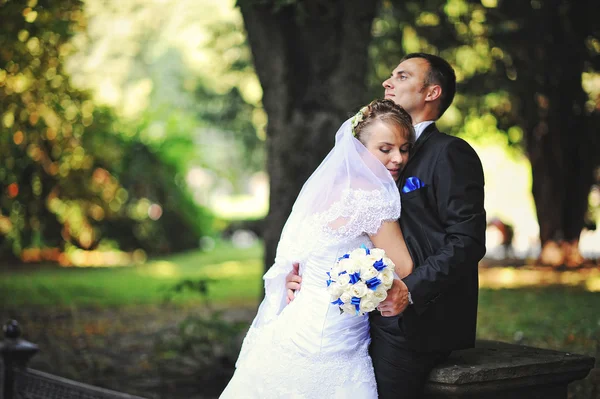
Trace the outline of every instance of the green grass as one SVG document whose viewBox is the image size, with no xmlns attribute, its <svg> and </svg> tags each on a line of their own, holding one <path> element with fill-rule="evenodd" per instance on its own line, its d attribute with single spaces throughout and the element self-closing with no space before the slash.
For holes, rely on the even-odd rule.
<svg viewBox="0 0 600 399">
<path fill-rule="evenodd" d="M 479 338 L 521 343 L 526 345 L 584 353 L 597 356 L 600 350 L 600 292 L 588 292 L 578 288 L 558 286 L 511 289 L 480 289 L 478 324 L 477 332 Z"/>
<path fill-rule="evenodd" d="M 18 268 L 0 272 L 0 304 L 7 309 L 22 306 L 52 307 L 73 306 L 117 306 L 162 303 L 170 288 L 184 280 L 211 279 L 208 288 L 210 299 L 215 302 L 225 302 L 256 301 L 260 294 L 262 269 L 262 249 L 259 244 L 243 250 L 221 242 L 214 250 L 207 252 L 195 251 L 151 260 L 140 266 L 108 268 L 79 268 L 37 267 L 33 265 L 23 265 Z M 172 298 L 176 302 L 199 301 L 200 297 L 197 293 L 183 291 Z"/>
<path fill-rule="evenodd" d="M 262 289 L 262 245 L 241 249 L 221 242 L 212 252 L 195 251 L 151 260 L 140 266 L 114 268 L 71 268 L 22 266 L 15 271 L 0 271 L 0 305 L 6 309 L 16 309 L 23 306 L 42 308 L 61 307 L 94 307 L 136 305 L 159 305 L 163 303 L 168 290 L 183 280 L 210 279 L 208 293 L 211 303 L 235 307 L 244 304 L 256 305 Z M 480 290 L 478 325 L 478 338 L 517 342 L 534 346 L 567 350 L 591 354 L 597 353 L 600 343 L 600 292 L 587 292 L 580 288 L 551 286 L 530 288 L 493 290 L 484 288 Z M 202 300 L 196 292 L 184 292 L 174 296 L 174 301 L 179 304 L 196 303 Z"/>
</svg>

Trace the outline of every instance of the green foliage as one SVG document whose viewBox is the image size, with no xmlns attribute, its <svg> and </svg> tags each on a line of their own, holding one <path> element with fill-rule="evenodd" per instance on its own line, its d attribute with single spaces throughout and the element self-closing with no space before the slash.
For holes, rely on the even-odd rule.
<svg viewBox="0 0 600 399">
<path fill-rule="evenodd" d="M 255 172 L 264 169 L 265 161 L 264 147 L 266 118 L 261 102 L 262 91 L 255 75 L 250 51 L 241 21 L 222 21 L 209 26 L 210 38 L 206 45 L 216 63 L 223 66 L 219 83 L 210 82 L 208 78 L 199 76 L 192 93 L 195 100 L 194 114 L 204 128 L 203 134 L 208 136 L 210 130 L 216 130 L 221 140 L 214 140 L 214 146 L 224 145 L 222 151 L 215 151 L 210 144 L 203 147 L 200 159 L 204 166 L 230 181 L 236 187 L 245 184 L 249 172 Z"/>
<path fill-rule="evenodd" d="M 170 136 L 157 144 L 144 144 L 140 133 L 134 132 L 132 136 L 112 134 L 104 135 L 98 134 L 85 136 L 84 143 L 97 149 L 98 179 L 104 179 L 105 191 L 107 186 L 106 181 L 120 182 L 120 186 L 113 198 L 112 216 L 97 224 L 99 235 L 117 241 L 121 249 L 132 250 L 140 248 L 151 254 L 179 251 L 198 247 L 201 236 L 211 233 L 212 227 L 212 216 L 204 209 L 197 206 L 189 193 L 183 177 L 183 162 L 175 156 L 185 157 L 186 150 L 193 147 L 189 139 L 184 137 Z M 106 174 L 108 170 L 112 171 L 111 175 Z"/>
<path fill-rule="evenodd" d="M 247 326 L 246 322 L 231 322 L 224 320 L 220 313 L 213 313 L 208 316 L 189 317 L 180 323 L 176 332 L 164 334 L 158 337 L 151 361 L 159 366 L 159 374 L 164 378 L 175 376 L 183 380 L 193 378 L 196 384 L 214 383 L 215 379 L 222 379 L 230 377 L 240 350 L 242 338 Z M 202 393 L 207 393 L 204 388 Z"/>
<path fill-rule="evenodd" d="M 190 292 L 201 296 L 204 301 L 208 302 L 208 298 L 209 290 L 208 292 L 209 285 L 216 281 L 212 279 L 201 278 L 196 280 L 189 279 L 185 279 L 179 282 L 172 287 L 166 290 L 165 299 L 166 303 L 172 301 L 174 297 L 178 295 L 178 294 Z"/>
<path fill-rule="evenodd" d="M 98 100 L 105 100 L 113 106 L 123 126 L 118 129 L 128 137 L 138 137 L 163 159 L 175 167 L 181 176 L 187 175 L 191 168 L 210 176 L 210 181 L 202 185 L 205 190 L 226 189 L 243 190 L 251 174 L 264 168 L 264 129 L 266 118 L 261 105 L 261 88 L 255 75 L 241 17 L 226 5 L 208 0 L 174 0 L 165 8 L 163 4 L 133 0 L 123 3 L 123 7 L 106 7 L 103 0 L 91 0 L 86 3 L 86 14 L 93 26 L 106 28 L 89 30 L 76 37 L 82 48 L 70 59 L 70 70 L 79 84 L 93 89 Z M 127 22 L 128 30 L 122 35 L 115 35 L 112 28 L 115 20 Z M 105 70 L 118 67 L 119 73 L 113 74 Z M 107 86 L 113 90 L 110 95 L 105 95 Z"/>
<path fill-rule="evenodd" d="M 74 48 L 67 40 L 75 31 L 85 26 L 80 10 L 81 3 L 77 1 L 65 1 L 56 6 L 47 1 L 37 2 L 32 0 L 27 3 L 11 2 L 0 4 L 0 23 L 3 27 L 0 33 L 0 101 L 1 116 L 0 177 L 2 192 L 0 199 L 0 253 L 18 255 L 23 248 L 33 245 L 42 246 L 58 246 L 64 239 L 85 247 L 91 246 L 92 228 L 86 221 L 86 210 L 93 204 L 107 211 L 108 204 L 87 188 L 92 174 L 94 157 L 80 144 L 85 129 L 94 123 L 95 108 L 85 94 L 73 89 L 63 67 L 64 61 Z M 63 212 L 62 205 L 69 206 L 70 212 Z M 84 200 L 79 203 L 72 202 L 76 198 Z"/>
<path fill-rule="evenodd" d="M 0 101 L 0 188 L 0 256 L 20 256 L 25 248 L 55 247 L 64 250 L 73 247 L 93 249 L 111 241 L 127 251 L 141 248 L 150 253 L 168 252 L 198 247 L 201 236 L 210 232 L 211 218 L 207 211 L 197 207 L 182 180 L 181 154 L 175 155 L 182 148 L 190 148 L 190 141 L 173 136 L 157 145 L 145 144 L 139 134 L 124 135 L 125 127 L 116 125 L 112 112 L 96 106 L 88 95 L 72 86 L 63 64 L 75 48 L 69 39 L 77 31 L 84 29 L 86 24 L 79 1 L 52 2 L 31 0 L 27 2 L 0 2 Z"/>
</svg>

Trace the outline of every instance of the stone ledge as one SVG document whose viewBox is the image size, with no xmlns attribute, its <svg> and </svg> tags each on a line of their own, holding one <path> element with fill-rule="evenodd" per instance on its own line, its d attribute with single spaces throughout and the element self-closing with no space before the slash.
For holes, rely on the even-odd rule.
<svg viewBox="0 0 600 399">
<path fill-rule="evenodd" d="M 585 378 L 596 362 L 593 357 L 530 347 L 494 341 L 478 341 L 475 348 L 453 352 L 445 362 L 433 370 L 426 386 L 427 399 L 445 398 L 566 398 L 566 390 L 569 383 L 575 380 Z"/>
</svg>

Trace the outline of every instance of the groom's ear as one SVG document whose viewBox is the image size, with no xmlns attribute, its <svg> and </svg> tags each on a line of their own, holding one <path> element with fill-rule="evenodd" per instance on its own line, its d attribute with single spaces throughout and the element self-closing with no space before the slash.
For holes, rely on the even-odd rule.
<svg viewBox="0 0 600 399">
<path fill-rule="evenodd" d="M 427 87 L 427 95 L 425 99 L 427 101 L 434 101 L 439 98 L 440 98 L 442 93 L 442 89 L 440 85 L 433 84 Z"/>
</svg>

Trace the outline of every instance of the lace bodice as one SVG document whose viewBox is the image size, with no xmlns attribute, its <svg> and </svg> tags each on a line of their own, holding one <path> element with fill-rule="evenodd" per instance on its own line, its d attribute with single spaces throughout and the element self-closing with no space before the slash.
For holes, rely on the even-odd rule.
<svg viewBox="0 0 600 399">
<path fill-rule="evenodd" d="M 384 221 L 397 220 L 400 215 L 400 203 L 399 196 L 392 196 L 385 190 L 344 189 L 340 193 L 338 199 L 329 204 L 324 206 L 324 210 L 312 214 L 298 222 L 297 231 L 284 231 L 277 250 L 278 257 L 301 262 L 307 258 L 312 252 L 320 251 L 326 248 L 336 248 L 343 246 L 350 248 L 356 243 L 364 240 L 364 234 L 375 234 Z"/>
</svg>

